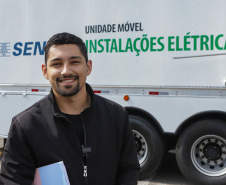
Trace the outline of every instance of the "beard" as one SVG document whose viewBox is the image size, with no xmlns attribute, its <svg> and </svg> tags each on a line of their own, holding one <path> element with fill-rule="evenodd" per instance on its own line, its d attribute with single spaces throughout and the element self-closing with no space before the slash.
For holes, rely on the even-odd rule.
<svg viewBox="0 0 226 185">
<path fill-rule="evenodd" d="M 80 90 L 79 76 L 75 75 L 77 76 L 75 76 L 69 75 L 71 76 L 66 76 L 57 78 L 57 84 L 56 82 L 57 86 L 56 91 L 61 95 L 65 97 L 73 96 L 77 94 Z M 71 85 L 65 86 L 65 87 L 67 90 L 62 89 L 59 84 L 59 81 L 64 78 L 72 78 L 70 77 L 74 77 L 77 81 L 78 82 L 76 86 L 74 87 Z"/>
</svg>

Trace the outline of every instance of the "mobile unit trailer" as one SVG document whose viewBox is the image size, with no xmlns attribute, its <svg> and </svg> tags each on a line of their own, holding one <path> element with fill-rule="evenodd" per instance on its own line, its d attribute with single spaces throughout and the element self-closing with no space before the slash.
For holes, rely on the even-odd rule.
<svg viewBox="0 0 226 185">
<path fill-rule="evenodd" d="M 44 61 L 44 46 L 47 39 L 54 34 L 66 31 L 79 36 L 85 40 L 89 55 L 93 62 L 93 71 L 88 80 L 95 92 L 122 105 L 127 109 L 137 148 L 137 153 L 141 167 L 139 174 L 140 178 L 145 178 L 156 172 L 161 163 L 166 151 L 175 148 L 178 165 L 183 174 L 191 181 L 196 184 L 225 184 L 226 180 L 226 90 L 225 86 L 226 70 L 226 46 L 225 42 L 226 24 L 226 2 L 222 0 L 217 1 L 203 0 L 184 1 L 174 0 L 144 0 L 140 1 L 130 0 L 113 0 L 109 1 L 97 0 L 86 0 L 82 1 L 72 0 L 65 1 L 61 0 L 21 1 L 1 1 L 0 12 L 1 21 L 0 34 L 0 136 L 6 139 L 12 117 L 38 100 L 49 93 L 50 86 L 41 74 L 41 65 Z"/>
</svg>

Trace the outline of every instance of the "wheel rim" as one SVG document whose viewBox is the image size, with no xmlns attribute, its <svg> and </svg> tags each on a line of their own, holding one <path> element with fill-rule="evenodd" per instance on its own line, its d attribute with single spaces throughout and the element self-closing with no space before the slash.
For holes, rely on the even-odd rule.
<svg viewBox="0 0 226 185">
<path fill-rule="evenodd" d="M 224 138 L 214 135 L 207 135 L 197 139 L 194 143 L 191 150 L 191 158 L 194 165 L 197 170 L 202 173 L 209 176 L 218 176 L 226 174 L 226 141 Z"/>
<path fill-rule="evenodd" d="M 139 161 L 140 164 L 142 164 L 145 160 L 147 156 L 148 150 L 148 148 L 146 140 L 141 133 L 137 132 L 138 131 L 133 130 L 133 135 L 135 140 L 137 151 L 137 157 Z"/>
</svg>

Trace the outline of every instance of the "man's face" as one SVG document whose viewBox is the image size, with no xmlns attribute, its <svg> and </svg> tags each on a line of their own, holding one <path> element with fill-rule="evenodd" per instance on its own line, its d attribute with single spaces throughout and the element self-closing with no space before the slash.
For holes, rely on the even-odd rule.
<svg viewBox="0 0 226 185">
<path fill-rule="evenodd" d="M 86 78 L 91 72 L 92 68 L 92 63 L 90 60 L 86 63 L 84 56 L 81 53 L 79 47 L 73 44 L 65 44 L 63 45 L 54 45 L 50 48 L 49 52 L 49 56 L 46 65 L 42 65 L 42 69 L 44 77 L 49 80 L 53 90 L 54 94 L 56 94 L 64 96 L 71 96 L 75 95 L 83 88 L 85 88 L 85 84 Z"/>
</svg>

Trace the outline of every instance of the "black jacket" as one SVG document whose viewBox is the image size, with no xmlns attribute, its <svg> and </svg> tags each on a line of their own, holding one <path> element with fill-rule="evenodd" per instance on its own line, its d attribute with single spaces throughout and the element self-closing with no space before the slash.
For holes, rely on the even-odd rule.
<svg viewBox="0 0 226 185">
<path fill-rule="evenodd" d="M 111 101 L 94 94 L 90 86 L 86 83 L 86 88 L 92 99 L 90 107 L 86 109 L 81 113 L 81 117 L 84 128 L 84 147 L 88 150 L 82 152 L 81 145 L 78 140 L 74 123 L 69 122 L 60 111 L 54 99 L 52 92 L 47 96 L 13 118 L 4 152 L 1 169 L 0 178 L 6 185 L 31 185 L 36 168 L 60 161 L 64 161 L 71 185 L 81 185 L 85 184 L 92 185 L 133 185 L 137 184 L 137 172 L 139 169 L 139 164 L 136 155 L 135 146 L 132 133 L 128 121 L 128 117 L 124 108 L 117 104 Z M 83 152 L 86 156 L 87 166 L 87 177 L 83 177 L 84 171 L 84 163 Z"/>
</svg>

